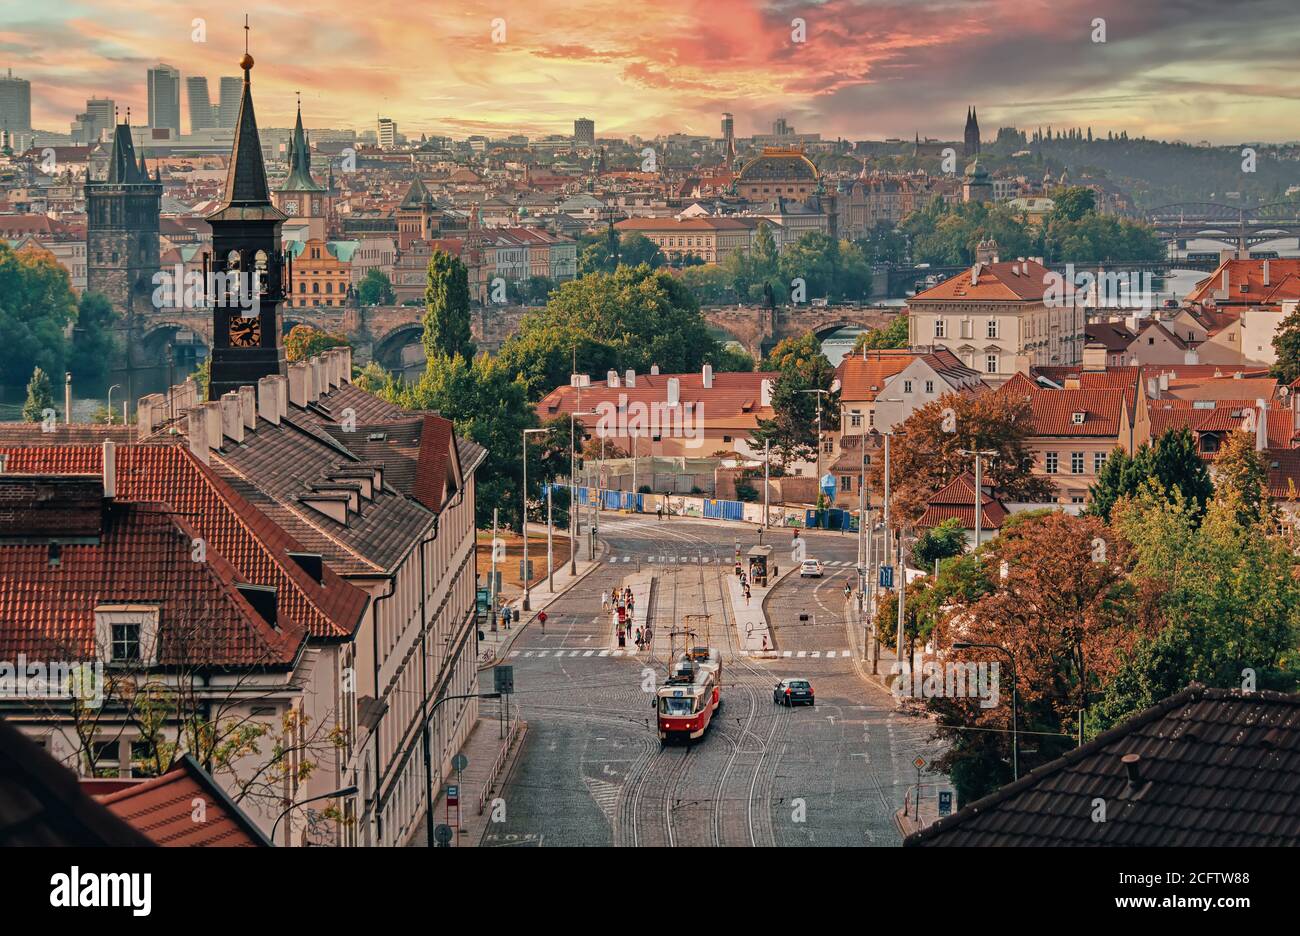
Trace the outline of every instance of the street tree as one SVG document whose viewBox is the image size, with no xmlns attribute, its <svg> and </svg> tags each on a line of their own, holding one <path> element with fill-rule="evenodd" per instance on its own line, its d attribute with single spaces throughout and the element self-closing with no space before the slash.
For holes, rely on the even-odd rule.
<svg viewBox="0 0 1300 936">
<path fill-rule="evenodd" d="M 475 353 L 471 335 L 470 304 L 467 269 L 461 260 L 441 250 L 434 250 L 428 265 L 422 342 L 428 359 L 440 354 L 448 357 L 459 355 L 471 360 Z"/>
</svg>

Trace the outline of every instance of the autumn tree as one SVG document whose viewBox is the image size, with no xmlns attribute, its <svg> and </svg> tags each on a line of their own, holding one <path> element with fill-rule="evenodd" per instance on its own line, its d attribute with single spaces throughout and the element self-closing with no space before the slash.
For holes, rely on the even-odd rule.
<svg viewBox="0 0 1300 936">
<path fill-rule="evenodd" d="M 1223 496 L 1235 493 L 1242 512 L 1238 519 L 1238 523 L 1271 522 L 1277 519 L 1269 498 L 1268 471 L 1256 448 L 1256 439 L 1254 433 L 1238 430 L 1229 434 L 1213 463 L 1212 472 L 1216 494 Z"/>
<path fill-rule="evenodd" d="M 287 361 L 293 362 L 306 361 L 330 348 L 350 345 L 347 339 L 342 333 L 334 333 L 303 324 L 299 324 L 292 327 L 284 342 Z"/>
<path fill-rule="evenodd" d="M 992 487 L 999 497 L 1023 501 L 1049 501 L 1054 494 L 1050 480 L 1032 473 L 1034 457 L 1027 440 L 1033 429 L 1029 402 L 1008 394 L 988 393 L 973 398 L 950 393 L 916 410 L 894 430 L 891 445 L 892 520 L 897 523 L 919 519 L 931 495 L 966 472 L 974 471 L 974 456 L 962 452 L 993 450 L 997 456 L 984 458 L 981 482 Z M 883 458 L 872 463 L 870 481 L 874 489 L 883 489 Z"/>
</svg>

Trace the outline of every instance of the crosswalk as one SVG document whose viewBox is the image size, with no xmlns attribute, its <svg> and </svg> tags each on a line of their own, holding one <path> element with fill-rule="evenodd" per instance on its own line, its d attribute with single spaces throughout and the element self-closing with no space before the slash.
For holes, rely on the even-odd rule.
<svg viewBox="0 0 1300 936">
<path fill-rule="evenodd" d="M 561 647 L 557 648 L 530 650 L 516 649 L 509 651 L 508 656 L 512 658 L 530 658 L 573 659 L 629 657 L 636 657 L 640 655 L 635 649 L 603 649 L 603 650 Z M 776 658 L 810 660 L 831 660 L 851 658 L 852 654 L 849 649 L 835 650 L 791 650 L 757 651 L 742 650 L 723 653 L 723 658 L 740 656 L 758 659 L 769 659 Z"/>
</svg>

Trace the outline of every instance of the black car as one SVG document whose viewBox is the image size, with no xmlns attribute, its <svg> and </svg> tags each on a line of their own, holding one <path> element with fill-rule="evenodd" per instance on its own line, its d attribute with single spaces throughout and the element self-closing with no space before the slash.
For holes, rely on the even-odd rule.
<svg viewBox="0 0 1300 936">
<path fill-rule="evenodd" d="M 813 688 L 807 679 L 784 679 L 775 686 L 773 692 L 773 704 L 782 704 L 792 706 L 797 703 L 815 704 L 815 697 Z"/>
</svg>

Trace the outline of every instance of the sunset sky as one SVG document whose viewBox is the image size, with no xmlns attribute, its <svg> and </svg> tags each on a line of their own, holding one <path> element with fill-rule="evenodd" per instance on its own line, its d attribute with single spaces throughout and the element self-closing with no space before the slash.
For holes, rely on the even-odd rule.
<svg viewBox="0 0 1300 936">
<path fill-rule="evenodd" d="M 301 90 L 307 126 L 373 128 L 376 115 L 392 116 L 403 134 L 570 133 L 575 116 L 593 117 L 599 136 L 679 131 L 717 135 L 721 111 L 734 112 L 739 136 L 768 131 L 775 116 L 827 138 L 959 137 L 968 103 L 976 105 L 986 138 L 1000 125 L 1082 127 L 1193 142 L 1278 141 L 1300 139 L 1300 4 L 1287 0 L 833 0 L 819 3 L 747 0 L 313 0 L 250 5 L 256 110 L 261 124 L 280 127 L 292 122 L 295 90 Z M 227 4 L 165 0 L 0 0 L 0 66 L 32 81 L 33 123 L 62 133 L 89 96 L 110 96 L 144 123 L 146 69 L 162 60 L 188 75 L 206 75 L 215 98 L 218 76 L 238 74 L 244 8 Z M 791 42 L 791 19 L 807 22 L 807 42 Z M 1094 18 L 1105 19 L 1106 43 L 1091 42 Z M 206 20 L 206 42 L 191 41 L 194 18 Z M 505 43 L 492 42 L 492 22 L 505 20 Z"/>
</svg>

